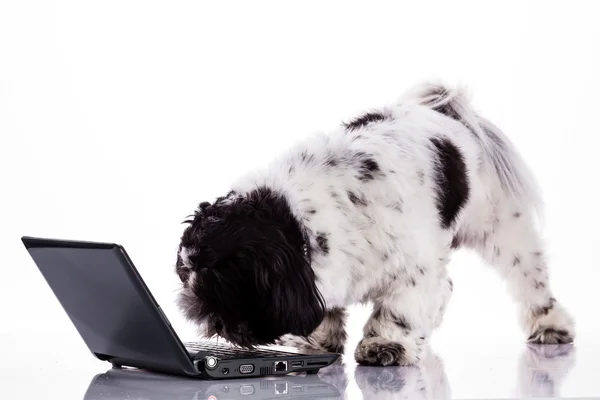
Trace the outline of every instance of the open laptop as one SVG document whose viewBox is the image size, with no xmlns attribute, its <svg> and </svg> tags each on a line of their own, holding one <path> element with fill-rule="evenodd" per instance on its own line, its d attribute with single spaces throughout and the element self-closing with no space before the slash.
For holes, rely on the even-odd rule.
<svg viewBox="0 0 600 400">
<path fill-rule="evenodd" d="M 138 370 L 118 369 L 113 369 L 95 376 L 90 383 L 83 400 L 110 400 L 133 399 L 158 400 L 170 399 L 191 400 L 208 400 L 277 399 L 285 400 L 300 399 L 312 400 L 323 399 L 342 399 L 342 394 L 338 388 L 322 379 L 317 375 L 310 375 L 298 376 L 288 375 L 279 377 L 200 381 L 191 379 L 167 377 L 152 373 L 142 373 Z"/>
<path fill-rule="evenodd" d="M 248 350 L 208 341 L 183 344 L 147 287 L 123 247 L 117 244 L 27 237 L 23 237 L 22 241 L 45 279 L 88 347 L 98 359 L 107 361 L 116 366 L 127 366 L 159 372 L 211 379 L 222 379 L 279 375 L 301 372 L 316 373 L 322 368 L 332 364 L 339 358 L 339 354 L 330 353 L 318 354 L 303 354 L 266 348 Z"/>
</svg>

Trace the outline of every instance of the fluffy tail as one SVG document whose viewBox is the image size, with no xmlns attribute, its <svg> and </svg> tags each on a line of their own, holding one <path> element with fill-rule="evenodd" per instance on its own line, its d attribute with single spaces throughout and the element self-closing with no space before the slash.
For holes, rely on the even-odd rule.
<svg viewBox="0 0 600 400">
<path fill-rule="evenodd" d="M 480 144 L 482 150 L 484 167 L 486 171 L 496 177 L 504 192 L 520 205 L 532 208 L 538 215 L 541 211 L 541 198 L 537 184 L 531 172 L 513 145 L 500 129 L 484 118 L 478 115 L 471 106 L 468 96 L 463 88 L 453 89 L 442 84 L 426 83 L 415 88 L 407 94 L 405 101 L 415 101 L 460 122 L 468 128 Z"/>
</svg>

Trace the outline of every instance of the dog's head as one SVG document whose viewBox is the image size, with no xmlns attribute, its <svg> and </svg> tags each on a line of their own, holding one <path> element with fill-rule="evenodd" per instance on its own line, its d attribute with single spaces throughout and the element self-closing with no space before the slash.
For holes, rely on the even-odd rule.
<svg viewBox="0 0 600 400">
<path fill-rule="evenodd" d="M 214 204 L 201 203 L 188 224 L 182 236 L 176 264 L 176 270 L 183 284 L 178 303 L 185 316 L 192 321 L 203 326 L 208 336 L 218 335 L 235 344 L 246 347 L 273 343 L 284 334 L 305 336 L 311 333 L 323 319 L 324 309 L 323 300 L 316 286 L 315 278 L 306 249 L 305 239 L 300 225 L 293 215 L 285 198 L 267 188 L 259 188 L 243 196 L 232 193 L 216 200 Z"/>
</svg>

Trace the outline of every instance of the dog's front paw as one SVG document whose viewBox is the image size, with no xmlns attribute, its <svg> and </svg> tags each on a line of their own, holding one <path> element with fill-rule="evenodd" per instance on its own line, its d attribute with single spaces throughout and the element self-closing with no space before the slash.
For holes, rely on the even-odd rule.
<svg viewBox="0 0 600 400">
<path fill-rule="evenodd" d="M 315 354 L 327 352 L 323 347 L 313 340 L 309 342 L 304 338 L 296 336 L 290 334 L 286 334 L 277 340 L 276 344 L 281 346 L 292 347 L 304 353 L 309 354 Z"/>
<path fill-rule="evenodd" d="M 405 346 L 400 343 L 392 341 L 380 337 L 362 338 L 355 351 L 355 359 L 360 365 L 377 366 L 404 366 L 417 364 L 418 359 L 415 357 L 411 357 Z"/>
<path fill-rule="evenodd" d="M 558 329 L 554 327 L 540 327 L 528 338 L 528 342 L 534 344 L 568 344 L 573 342 L 573 336 L 568 330 L 562 329 Z"/>
</svg>

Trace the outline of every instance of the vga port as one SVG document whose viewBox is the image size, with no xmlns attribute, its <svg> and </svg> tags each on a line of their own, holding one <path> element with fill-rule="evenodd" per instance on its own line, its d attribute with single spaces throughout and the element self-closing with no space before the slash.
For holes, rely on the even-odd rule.
<svg viewBox="0 0 600 400">
<path fill-rule="evenodd" d="M 254 370 L 254 365 L 250 364 L 243 364 L 245 365 L 241 365 L 239 370 L 241 374 L 249 374 L 253 372 Z"/>
</svg>

